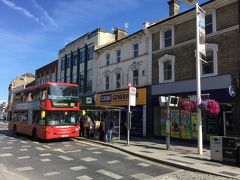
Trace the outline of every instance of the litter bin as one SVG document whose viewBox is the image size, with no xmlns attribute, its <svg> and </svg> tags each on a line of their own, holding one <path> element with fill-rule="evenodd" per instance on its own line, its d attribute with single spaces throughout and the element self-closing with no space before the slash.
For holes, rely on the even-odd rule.
<svg viewBox="0 0 240 180">
<path fill-rule="evenodd" d="M 211 136 L 210 139 L 210 150 L 211 160 L 221 161 L 223 160 L 222 151 L 222 136 Z"/>
<path fill-rule="evenodd" d="M 238 150 L 239 152 L 240 139 L 235 137 L 224 137 L 222 138 L 223 150 L 223 161 L 238 163 L 238 158 L 239 154 Z"/>
</svg>

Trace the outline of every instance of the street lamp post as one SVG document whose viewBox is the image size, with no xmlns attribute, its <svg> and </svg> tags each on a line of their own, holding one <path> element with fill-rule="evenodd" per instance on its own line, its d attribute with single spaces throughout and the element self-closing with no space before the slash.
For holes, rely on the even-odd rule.
<svg viewBox="0 0 240 180">
<path fill-rule="evenodd" d="M 200 64 L 199 47 L 199 30 L 198 25 L 199 27 L 198 21 L 199 23 L 198 8 L 198 3 L 196 3 L 196 51 L 197 49 L 196 58 L 196 73 L 197 91 L 197 104 L 198 106 L 201 102 L 201 81 Z M 198 126 L 198 154 L 202 155 L 203 153 L 202 133 L 202 117 L 200 108 L 197 108 L 197 112 Z"/>
<path fill-rule="evenodd" d="M 202 56 L 206 56 L 205 45 L 205 14 L 204 10 L 200 8 L 198 4 L 198 0 L 183 0 L 186 5 L 195 5 L 196 9 L 196 77 L 197 97 L 197 104 L 198 106 L 201 102 L 201 73 L 200 60 L 201 60 L 200 53 Z M 199 108 L 197 108 L 197 114 L 198 124 L 197 128 L 198 130 L 198 154 L 202 155 L 203 153 L 203 148 L 202 129 L 202 120 L 201 109 Z M 200 33 L 201 30 L 201 35 Z"/>
</svg>

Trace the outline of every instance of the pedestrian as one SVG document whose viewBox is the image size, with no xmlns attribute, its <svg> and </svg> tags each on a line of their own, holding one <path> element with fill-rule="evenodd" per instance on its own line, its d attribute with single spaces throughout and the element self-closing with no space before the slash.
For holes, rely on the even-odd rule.
<svg viewBox="0 0 240 180">
<path fill-rule="evenodd" d="M 84 125 L 84 117 L 82 117 L 84 116 L 80 117 L 80 136 L 83 137 L 84 137 L 84 128 L 85 130 Z"/>
<path fill-rule="evenodd" d="M 112 140 L 112 132 L 114 128 L 115 125 L 113 120 L 111 118 L 109 125 L 108 123 L 108 127 L 105 137 L 106 142 L 111 142 Z"/>
<path fill-rule="evenodd" d="M 100 125 L 99 128 L 99 138 L 102 142 L 104 139 L 105 127 L 105 123 L 104 119 L 101 119 Z"/>
<path fill-rule="evenodd" d="M 90 134 L 90 138 L 94 138 L 95 130 L 95 123 L 93 118 L 90 122 L 89 129 Z"/>
<path fill-rule="evenodd" d="M 85 127 L 87 138 L 91 137 L 90 136 L 90 131 L 89 133 L 90 127 L 91 118 L 88 116 L 86 116 L 84 125 Z"/>
</svg>

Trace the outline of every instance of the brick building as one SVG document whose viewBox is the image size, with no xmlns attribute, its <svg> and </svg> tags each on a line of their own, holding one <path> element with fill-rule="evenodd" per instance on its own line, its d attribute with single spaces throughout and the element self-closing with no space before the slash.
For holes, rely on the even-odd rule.
<svg viewBox="0 0 240 180">
<path fill-rule="evenodd" d="M 205 141 L 209 136 L 214 134 L 223 135 L 223 134 L 240 136 L 239 132 L 240 128 L 240 108 L 240 96 L 238 90 L 234 98 L 229 94 L 229 86 L 233 87 L 234 90 L 239 88 L 240 74 L 240 44 L 239 21 L 239 5 L 237 0 L 210 0 L 201 6 L 206 12 L 205 23 L 206 21 L 206 47 L 207 51 L 206 62 L 201 62 L 201 74 L 202 92 L 205 96 L 218 101 L 221 107 L 221 112 L 216 118 L 207 113 L 203 113 L 203 128 Z M 195 9 L 194 8 L 179 14 L 170 14 L 171 16 L 148 28 L 152 36 L 152 81 L 151 94 L 149 114 L 153 114 L 148 117 L 150 121 L 147 124 L 147 131 L 149 136 L 161 136 L 165 135 L 165 128 L 166 111 L 164 107 L 159 106 L 159 96 L 175 95 L 180 97 L 194 99 L 196 96 L 196 59 L 195 55 L 196 45 L 196 32 Z M 171 111 L 172 122 L 177 123 L 177 129 L 175 133 L 171 133 L 172 137 L 179 138 L 193 139 L 196 138 L 196 132 L 193 131 L 196 124 L 196 114 L 194 113 L 180 111 L 177 107 Z M 178 3 L 178 1 L 170 0 L 170 7 L 179 8 L 179 6 L 171 6 L 171 3 Z M 183 133 L 183 128 L 189 128 Z M 178 12 L 178 10 L 172 10 L 171 12 Z M 183 121 L 188 122 L 188 124 L 184 124 Z"/>
<path fill-rule="evenodd" d="M 35 78 L 36 76 L 35 82 L 36 86 L 37 84 L 41 84 L 47 82 L 57 82 L 58 68 L 58 60 L 56 60 L 40 68 L 35 71 Z"/>
</svg>

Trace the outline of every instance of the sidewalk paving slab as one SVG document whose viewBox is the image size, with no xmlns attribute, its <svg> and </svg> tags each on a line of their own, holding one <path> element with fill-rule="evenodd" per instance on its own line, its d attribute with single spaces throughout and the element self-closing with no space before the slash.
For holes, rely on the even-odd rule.
<svg viewBox="0 0 240 180">
<path fill-rule="evenodd" d="M 78 137 L 79 140 L 89 141 L 117 149 L 123 152 L 145 159 L 164 164 L 182 169 L 188 170 L 196 172 L 206 173 L 219 176 L 228 177 L 236 179 L 240 179 L 240 168 L 235 164 L 229 165 L 231 164 L 223 164 L 222 162 L 214 161 L 210 160 L 210 151 L 208 148 L 204 148 L 202 156 L 197 153 L 197 147 L 190 145 L 185 144 L 183 145 L 176 144 L 171 144 L 171 150 L 166 150 L 166 145 L 162 143 L 152 142 L 154 141 L 143 139 L 139 138 L 136 140 L 130 140 L 130 145 L 126 145 L 126 140 L 120 140 L 113 143 L 109 143 L 93 139 L 87 139 L 82 137 Z"/>
</svg>

